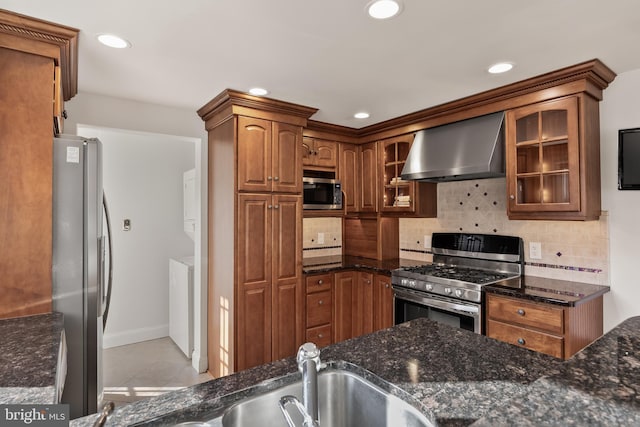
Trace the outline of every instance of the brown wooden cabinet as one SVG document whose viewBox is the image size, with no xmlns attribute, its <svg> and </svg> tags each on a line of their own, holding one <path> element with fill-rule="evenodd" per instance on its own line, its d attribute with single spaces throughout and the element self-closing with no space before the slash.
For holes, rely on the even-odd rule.
<svg viewBox="0 0 640 427">
<path fill-rule="evenodd" d="M 408 134 L 380 141 L 379 145 L 380 183 L 380 211 L 384 214 L 397 214 L 412 215 L 420 217 L 437 217 L 437 184 L 401 180 L 401 174 L 413 140 L 413 134 Z"/>
<path fill-rule="evenodd" d="M 597 219 L 600 214 L 600 186 L 598 112 L 597 100 L 581 95 L 577 95 L 526 106 L 508 111 L 506 117 L 508 215 L 513 219 Z M 584 123 L 595 118 L 594 122 Z"/>
<path fill-rule="evenodd" d="M 334 336 L 335 342 L 339 342 L 354 337 L 355 307 L 355 302 L 354 298 L 358 284 L 358 276 L 356 271 L 342 271 L 335 274 L 334 280 L 333 307 L 333 314 Z"/>
<path fill-rule="evenodd" d="M 332 326 L 333 308 L 333 273 L 310 275 L 305 278 L 306 300 L 306 341 L 315 343 L 319 347 L 327 346 L 333 342 Z"/>
<path fill-rule="evenodd" d="M 355 295 L 353 296 L 355 317 L 353 324 L 353 336 L 358 336 L 370 333 L 374 331 L 374 293 L 375 282 L 373 273 L 362 271 L 357 272 L 357 284 L 355 290 Z"/>
<path fill-rule="evenodd" d="M 321 139 L 317 139 L 309 137 L 304 137 L 302 143 L 302 162 L 305 169 L 313 169 L 334 171 L 336 169 L 338 162 L 338 143 Z"/>
<path fill-rule="evenodd" d="M 317 110 L 271 99 L 255 97 L 227 89 L 198 111 L 205 122 L 209 137 L 208 146 L 209 166 L 208 189 L 209 266 L 208 286 L 208 354 L 209 370 L 216 377 L 293 355 L 304 341 L 304 308 L 305 298 L 302 280 L 302 172 L 301 152 L 302 130 L 308 117 Z"/>
<path fill-rule="evenodd" d="M 301 143 L 301 130 L 299 126 L 267 120 L 240 116 L 238 120 L 238 191 L 257 192 L 277 192 L 300 193 L 302 189 L 302 171 L 299 160 Z"/>
<path fill-rule="evenodd" d="M 347 213 L 363 212 L 370 213 L 374 213 L 378 211 L 377 200 L 377 174 L 378 167 L 377 144 L 373 143 L 365 144 L 360 146 L 352 144 L 340 143 L 340 156 L 339 179 L 341 180 L 344 197 L 343 201 Z"/>
<path fill-rule="evenodd" d="M 238 242 L 237 253 L 238 312 L 243 314 L 237 318 L 237 369 L 244 369 L 295 354 L 303 340 L 302 307 L 303 301 L 301 280 L 301 252 L 299 242 L 301 238 L 300 220 L 302 205 L 302 195 L 280 195 L 241 193 L 238 197 Z"/>
<path fill-rule="evenodd" d="M 376 274 L 375 277 L 373 304 L 374 302 L 373 313 L 374 322 L 373 331 L 388 328 L 394 325 L 393 310 L 393 290 L 391 284 L 391 276 L 380 274 Z"/>
<path fill-rule="evenodd" d="M 365 271 L 342 271 L 335 274 L 335 284 L 333 306 L 334 311 L 333 320 L 335 335 L 335 342 L 370 333 L 380 329 L 389 327 L 393 325 L 393 296 L 390 277 Z"/>
<path fill-rule="evenodd" d="M 360 212 L 378 212 L 378 164 L 377 143 L 369 143 L 360 146 L 360 162 L 359 162 L 361 177 L 359 188 L 360 194 L 360 204 L 359 208 Z"/>
<path fill-rule="evenodd" d="M 77 41 L 79 30 L 39 20 L 0 9 L 0 82 L 2 92 L 0 106 L 0 227 L 0 317 L 4 318 L 45 313 L 52 311 L 52 184 L 54 116 L 62 114 L 64 100 L 70 100 L 77 92 Z"/>
<path fill-rule="evenodd" d="M 487 336 L 559 358 L 567 359 L 602 335 L 603 331 L 602 296 L 572 307 L 567 307 L 535 302 L 492 294 L 487 294 L 487 319 L 486 330 Z"/>
<path fill-rule="evenodd" d="M 339 164 L 338 176 L 342 185 L 344 208 L 348 214 L 360 211 L 360 192 L 359 188 L 361 179 L 359 161 L 360 152 L 358 145 L 344 143 L 340 143 Z"/>
</svg>

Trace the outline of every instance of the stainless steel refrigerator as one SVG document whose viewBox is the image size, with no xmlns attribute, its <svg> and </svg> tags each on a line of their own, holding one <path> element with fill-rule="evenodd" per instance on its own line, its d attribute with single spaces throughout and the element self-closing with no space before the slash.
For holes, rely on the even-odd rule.
<svg viewBox="0 0 640 427">
<path fill-rule="evenodd" d="M 70 404 L 70 417 L 75 418 L 96 412 L 102 396 L 102 341 L 110 293 L 110 266 L 110 239 L 104 236 L 103 230 L 108 228 L 108 216 L 102 188 L 102 145 L 99 139 L 65 135 L 53 139 L 53 310 L 64 313 L 64 323 L 68 349 L 67 358 L 67 375 L 61 402 Z"/>
</svg>

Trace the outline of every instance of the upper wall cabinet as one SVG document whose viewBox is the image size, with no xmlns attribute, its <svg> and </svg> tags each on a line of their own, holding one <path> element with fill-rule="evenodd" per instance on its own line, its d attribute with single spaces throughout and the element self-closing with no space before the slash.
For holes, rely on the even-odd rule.
<svg viewBox="0 0 640 427">
<path fill-rule="evenodd" d="M 339 178 L 341 181 L 343 192 L 343 202 L 347 213 L 360 212 L 374 213 L 378 211 L 377 200 L 377 188 L 378 162 L 377 147 L 376 143 L 370 143 L 362 145 L 357 145 L 345 143 L 340 143 L 340 157 Z"/>
<path fill-rule="evenodd" d="M 597 101 L 587 96 L 577 95 L 525 106 L 507 112 L 506 134 L 507 164 L 508 215 L 512 219 L 571 219 L 576 220 L 597 219 L 600 214 L 600 185 L 598 107 Z"/>
<path fill-rule="evenodd" d="M 382 213 L 392 213 L 425 217 L 435 217 L 437 213 L 437 183 L 422 183 L 414 181 L 406 181 L 401 179 L 401 174 L 413 140 L 413 134 L 405 135 L 384 140 L 379 143 L 380 166 L 381 170 L 380 177 L 380 201 Z"/>
<path fill-rule="evenodd" d="M 304 137 L 302 144 L 302 161 L 304 169 L 313 169 L 334 171 L 336 169 L 338 161 L 338 143 L 333 141 Z"/>
<path fill-rule="evenodd" d="M 302 189 L 302 171 L 299 160 L 302 135 L 302 127 L 294 125 L 250 117 L 239 116 L 238 121 L 238 190 L 252 192 L 271 192 L 300 193 Z"/>
</svg>

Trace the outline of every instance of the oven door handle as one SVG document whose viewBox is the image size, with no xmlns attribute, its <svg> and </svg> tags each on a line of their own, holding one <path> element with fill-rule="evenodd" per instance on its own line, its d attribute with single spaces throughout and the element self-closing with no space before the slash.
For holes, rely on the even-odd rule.
<svg viewBox="0 0 640 427">
<path fill-rule="evenodd" d="M 395 290 L 394 294 L 394 298 L 398 297 L 405 300 L 412 302 L 446 310 L 454 310 L 478 316 L 479 314 L 479 308 L 476 304 L 464 305 L 451 301 L 445 301 L 434 298 L 428 295 L 420 295 L 410 292 Z"/>
</svg>

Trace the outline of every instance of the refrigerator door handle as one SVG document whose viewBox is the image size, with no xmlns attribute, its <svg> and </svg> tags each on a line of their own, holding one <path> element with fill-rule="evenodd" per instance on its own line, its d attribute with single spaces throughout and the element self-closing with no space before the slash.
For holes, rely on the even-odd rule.
<svg viewBox="0 0 640 427">
<path fill-rule="evenodd" d="M 112 240 L 111 225 L 107 201 L 106 196 L 103 191 L 103 207 L 105 215 L 106 228 L 108 241 L 109 266 L 107 283 L 106 298 L 106 302 L 103 314 L 103 331 L 106 326 L 110 304 L 113 278 L 113 267 L 112 244 Z M 103 257 L 103 263 L 104 261 L 104 255 Z"/>
</svg>

